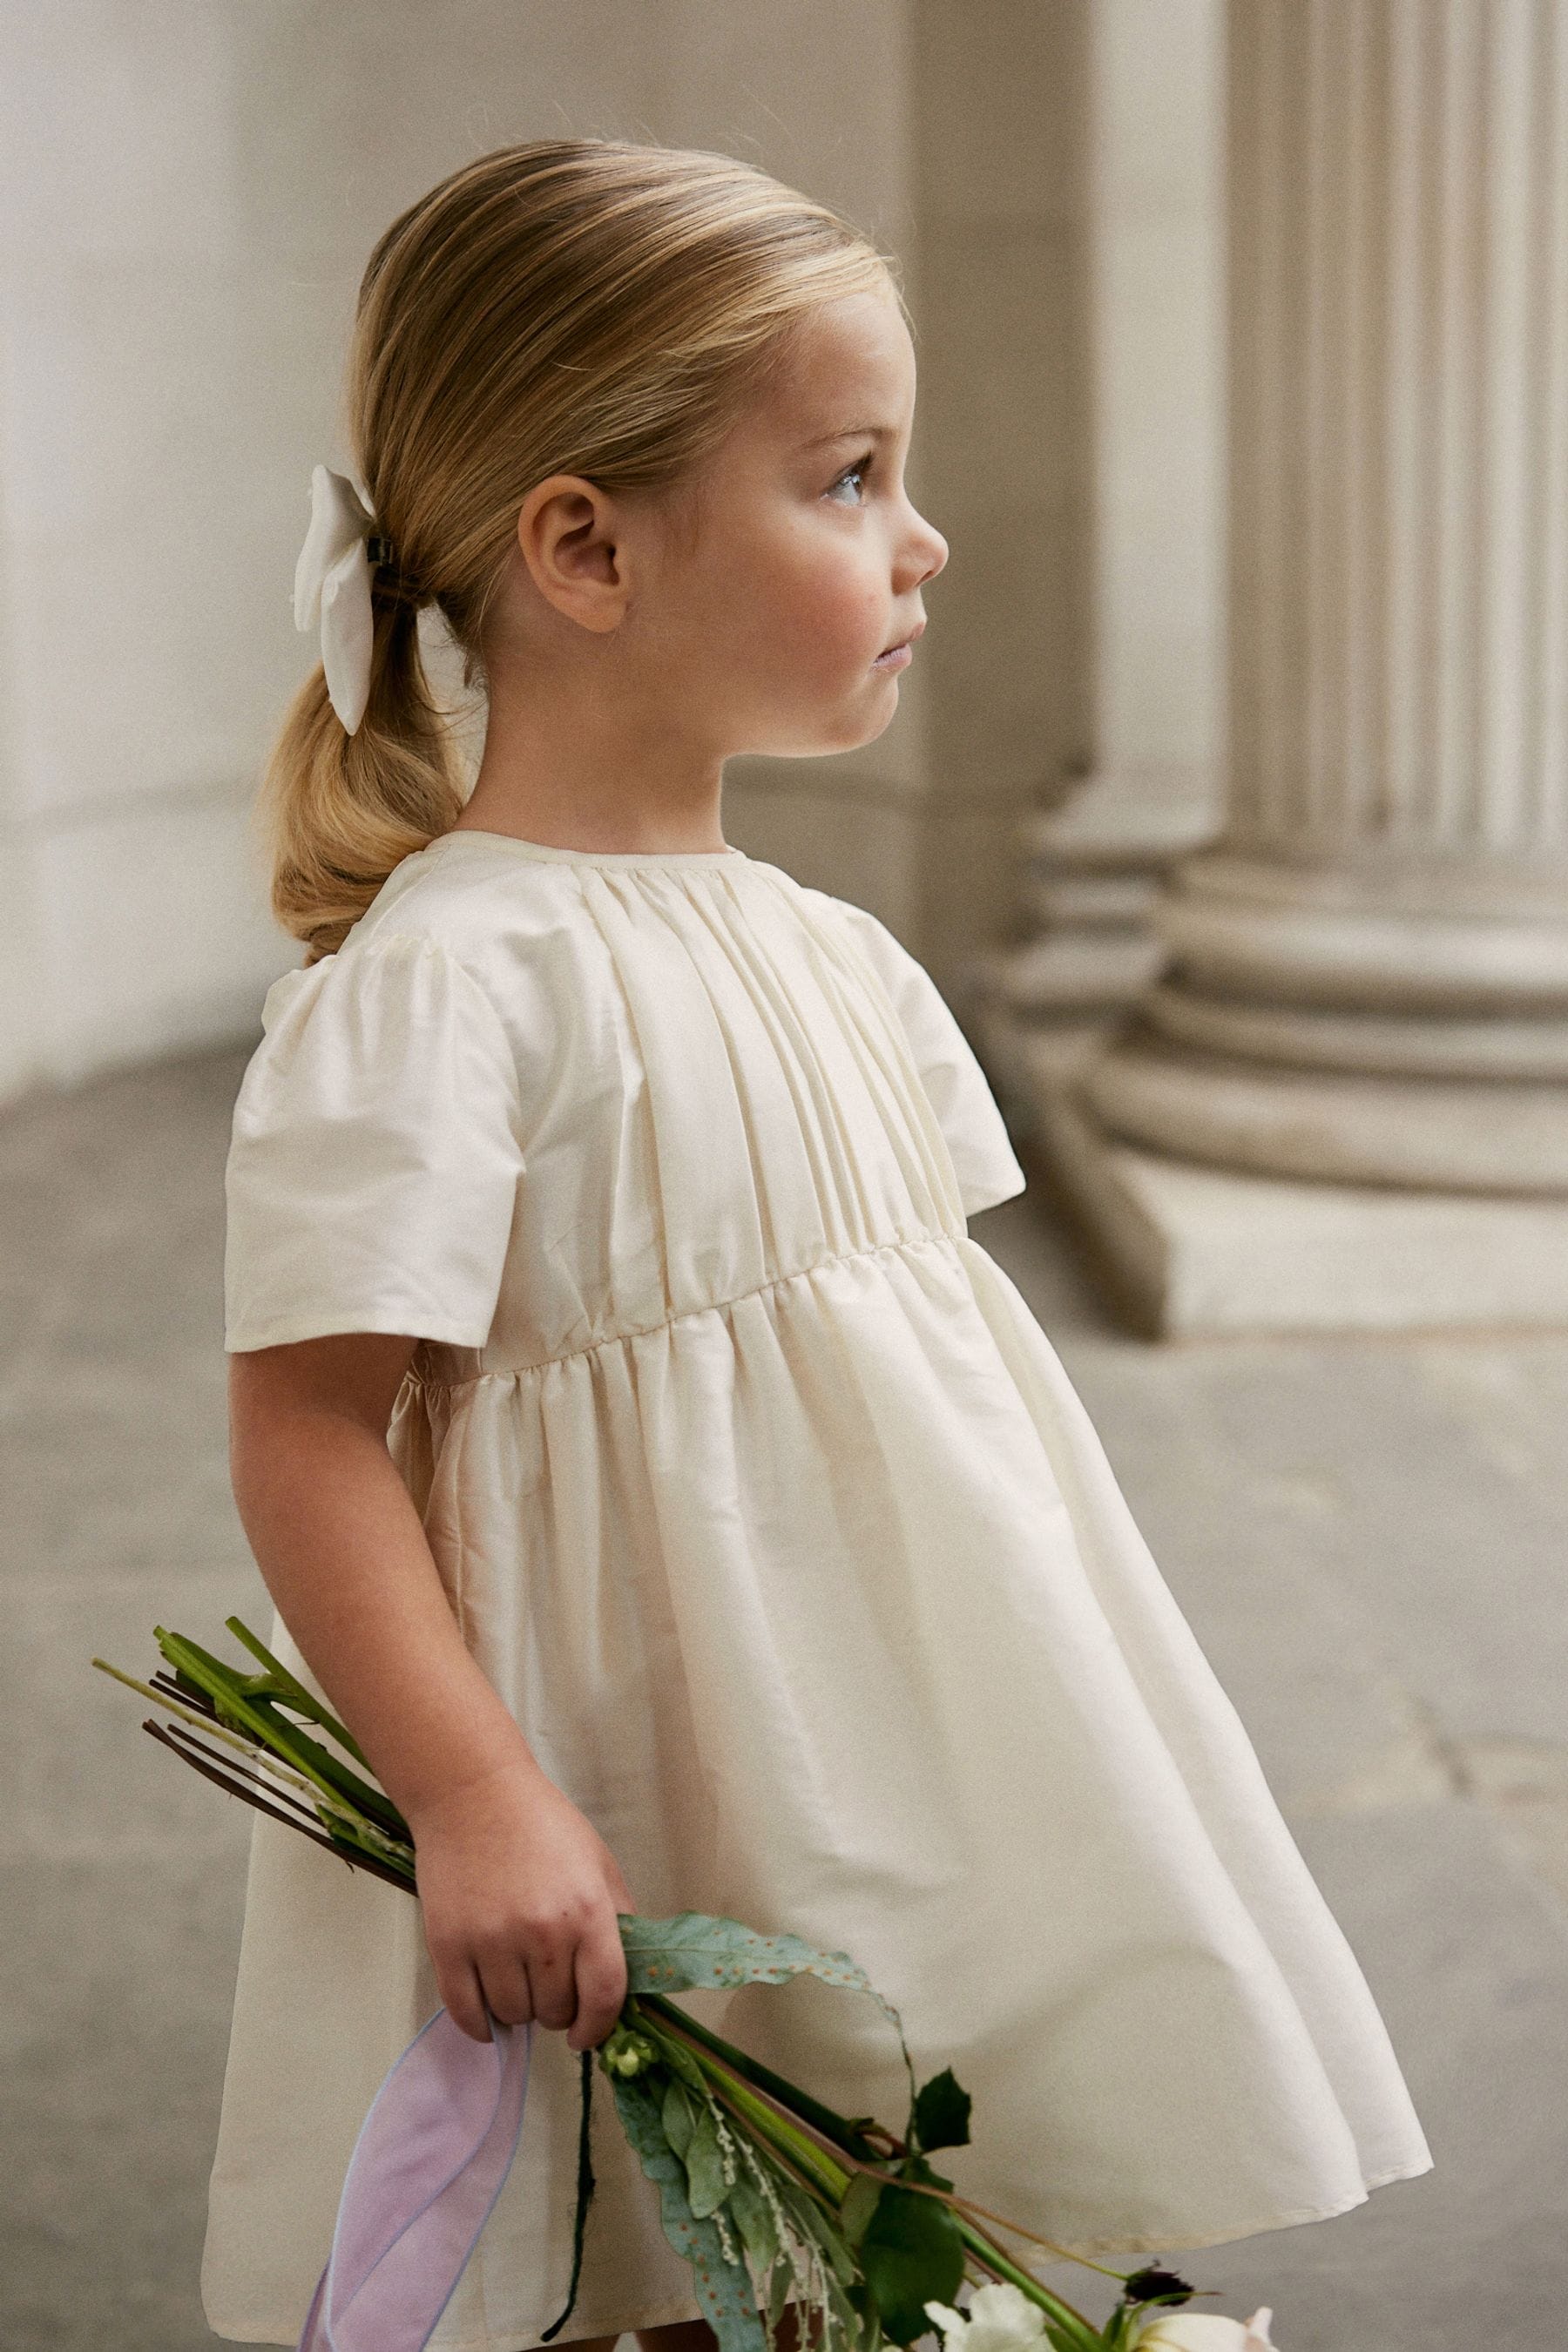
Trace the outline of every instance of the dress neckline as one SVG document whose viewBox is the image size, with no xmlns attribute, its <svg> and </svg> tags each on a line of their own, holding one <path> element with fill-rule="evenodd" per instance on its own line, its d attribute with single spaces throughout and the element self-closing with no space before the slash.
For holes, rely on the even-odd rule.
<svg viewBox="0 0 1568 2352">
<path fill-rule="evenodd" d="M 468 839 L 500 845 L 524 857 L 616 868 L 641 866 L 677 867 L 721 865 L 726 861 L 749 862 L 744 852 L 731 845 L 714 851 L 590 851 L 533 842 L 517 835 L 469 826 L 455 827 L 435 837 L 426 848 L 435 848 L 449 841 Z"/>
</svg>

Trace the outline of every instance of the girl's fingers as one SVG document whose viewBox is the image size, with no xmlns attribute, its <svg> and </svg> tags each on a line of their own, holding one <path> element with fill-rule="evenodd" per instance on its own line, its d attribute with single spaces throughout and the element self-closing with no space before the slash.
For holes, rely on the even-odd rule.
<svg viewBox="0 0 1568 2352">
<path fill-rule="evenodd" d="M 576 2014 L 577 1999 L 574 1968 L 574 1950 L 569 1947 L 545 1950 L 536 1949 L 528 1954 L 528 1975 L 532 1992 L 535 2016 L 541 2025 L 556 2030 L 571 2026 Z"/>
<path fill-rule="evenodd" d="M 512 1949 L 482 1956 L 479 1964 L 484 1997 L 493 2016 L 505 2024 L 524 2024 L 539 2015 L 530 1969 L 521 1953 Z"/>
<path fill-rule="evenodd" d="M 587 1935 L 578 1946 L 575 1958 L 576 2017 L 567 2036 L 568 2046 L 575 2051 L 596 2047 L 615 2026 L 626 1999 L 627 1978 L 626 1958 L 618 1930 L 612 1920 L 605 1928 Z"/>
<path fill-rule="evenodd" d="M 464 1960 L 448 1962 L 437 1970 L 437 1987 L 447 2012 L 464 2033 L 478 2041 L 489 2042 L 490 2032 L 485 2008 L 485 1992 L 472 1962 Z"/>
</svg>

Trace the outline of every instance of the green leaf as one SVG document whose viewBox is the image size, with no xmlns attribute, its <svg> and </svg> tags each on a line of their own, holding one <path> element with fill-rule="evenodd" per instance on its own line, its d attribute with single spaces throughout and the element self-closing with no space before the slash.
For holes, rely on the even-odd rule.
<svg viewBox="0 0 1568 2352">
<path fill-rule="evenodd" d="M 957 2082 L 950 2067 L 944 2069 L 923 2084 L 916 2095 L 913 2115 L 915 2135 L 921 2148 L 930 2149 L 964 2145 L 970 2141 L 971 2097 Z"/>
<path fill-rule="evenodd" d="M 793 2274 L 788 2260 L 780 2260 L 770 2281 L 770 2291 L 768 2304 L 769 2326 L 776 2330 L 793 2284 Z"/>
<path fill-rule="evenodd" d="M 860 2352 L 879 2352 L 883 2340 L 879 2315 L 867 2282 L 862 2273 L 848 2290 L 848 2298 L 857 2315 L 856 2334 Z"/>
<path fill-rule="evenodd" d="M 689 2198 L 692 2212 L 700 2219 L 708 2217 L 726 2202 L 729 2186 L 724 2178 L 722 2155 L 711 2107 L 705 2102 L 697 2112 L 694 2127 L 683 2155 L 689 2187 Z"/>
<path fill-rule="evenodd" d="M 819 2240 L 827 2254 L 833 2276 L 846 2288 L 860 2274 L 854 2252 L 838 2230 L 824 2217 L 819 2217 Z"/>
<path fill-rule="evenodd" d="M 929 2298 L 952 2305 L 963 2274 L 964 2249 L 957 2217 L 944 2202 L 886 2182 L 859 2248 L 861 2263 L 885 2331 L 896 2343 L 908 2345 L 931 2326 L 923 2307 Z"/>
<path fill-rule="evenodd" d="M 628 1972 L 628 1993 L 667 1993 L 700 1988 L 727 1989 L 752 1982 L 784 1982 L 802 1973 L 811 1973 L 824 1981 L 863 1992 L 876 2000 L 897 2032 L 907 2067 L 910 2063 L 900 2016 L 847 1953 L 816 1949 L 794 1934 L 768 1936 L 724 1916 L 686 1912 L 661 1919 L 622 1914 L 619 1921 Z"/>
<path fill-rule="evenodd" d="M 668 2142 L 684 2160 L 696 2126 L 697 2111 L 683 2084 L 672 2080 L 665 2089 L 662 2104 L 661 2117 Z"/>
<path fill-rule="evenodd" d="M 662 2060 L 677 2076 L 700 2095 L 707 2096 L 707 2082 L 700 2064 L 689 2048 L 674 2034 L 655 2032 L 654 2036 Z M 647 2022 L 647 2011 L 642 2015 Z"/>
<path fill-rule="evenodd" d="M 829 2309 L 839 2323 L 850 2343 L 856 2342 L 860 2336 L 862 2327 L 861 2315 L 846 2284 L 835 2274 L 829 2277 L 826 2289 L 826 2300 Z"/>
<path fill-rule="evenodd" d="M 946 2190 L 952 2190 L 954 2184 L 951 2179 L 939 2173 L 931 2164 L 926 2157 L 917 2151 L 901 2160 L 898 2168 L 898 2177 L 919 2181 Z"/>
<path fill-rule="evenodd" d="M 693 2215 L 688 2197 L 685 2166 L 665 2138 L 660 2099 L 641 2078 L 613 2079 L 613 2091 L 621 2123 L 647 2176 L 658 2185 L 662 2228 L 670 2245 L 691 2267 L 694 2290 L 703 2315 L 718 2337 L 721 2352 L 766 2352 L 766 2343 L 753 2288 L 743 2263 L 728 2258 L 713 2220 Z"/>
<path fill-rule="evenodd" d="M 768 2202 L 742 2165 L 729 2198 L 729 2208 L 759 2276 L 770 2271 L 781 2250 L 776 2223 Z"/>
<path fill-rule="evenodd" d="M 854 2255 L 837 2223 L 812 2197 L 788 2178 L 782 2178 L 775 2183 L 781 2201 L 793 2218 L 798 2235 L 805 2241 L 815 2242 L 826 2258 L 829 2268 L 847 2286 L 857 2277 L 858 2268 Z"/>
<path fill-rule="evenodd" d="M 1125 2304 L 1121 2304 L 1113 2311 L 1103 2331 L 1106 2352 L 1123 2352 L 1130 2340 L 1129 2331 L 1132 2318 L 1132 2312 Z"/>
<path fill-rule="evenodd" d="M 884 2182 L 870 2173 L 859 2172 L 853 2177 L 840 2208 L 840 2220 L 847 2241 L 854 2247 L 860 2243 L 882 2192 Z"/>
</svg>

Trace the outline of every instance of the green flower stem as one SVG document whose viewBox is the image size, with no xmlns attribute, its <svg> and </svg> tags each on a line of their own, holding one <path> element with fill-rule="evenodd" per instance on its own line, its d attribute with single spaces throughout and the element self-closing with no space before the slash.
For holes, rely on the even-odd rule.
<svg viewBox="0 0 1568 2352">
<path fill-rule="evenodd" d="M 757 2134 L 789 2154 L 795 2162 L 811 2177 L 837 2210 L 849 2184 L 851 2174 L 835 2163 L 816 2143 L 791 2127 L 786 2119 L 729 2071 L 710 2059 L 702 2070 L 727 2093 L 730 2101 Z"/>
<path fill-rule="evenodd" d="M 854 2157 L 876 2158 L 881 2154 L 843 2116 L 694 2019 L 665 1995 L 646 1991 L 636 1996 L 638 2005 L 672 2023 L 678 2032 L 694 2039 L 739 2074 L 816 2128 L 821 2135 Z"/>
<path fill-rule="evenodd" d="M 1024 2237 L 1045 2251 L 1124 2284 L 1129 2274 L 1108 2265 L 1079 2256 L 984 2208 L 973 2199 L 963 2198 L 955 2200 L 967 2214 L 978 2223 L 994 2222 L 1010 2233 Z"/>
<path fill-rule="evenodd" d="M 324 1769 L 326 1756 L 304 1735 L 286 1720 L 270 1716 L 236 1687 L 241 1678 L 195 1643 L 157 1626 L 153 1632 L 167 1662 L 205 1692 L 217 1706 L 227 1709 L 236 1727 L 248 1733 L 258 1745 L 283 1757 L 313 1784 L 316 1790 L 342 1801 L 346 1792 L 335 1788 Z"/>
<path fill-rule="evenodd" d="M 251 1738 L 181 1705 L 167 1693 L 132 1676 L 100 1657 L 93 1657 L 92 1665 L 153 1703 L 162 1712 L 201 1731 L 205 1737 L 233 1749 L 284 1784 L 310 1798 L 321 1816 L 329 1814 L 366 1850 L 397 1871 L 412 1889 L 414 1868 L 413 1846 L 392 1837 L 329 1785 L 315 1778 L 308 1779 L 284 1762 L 279 1749 L 260 1737 Z"/>
<path fill-rule="evenodd" d="M 850 2172 L 835 2162 L 819 2146 L 765 2098 L 760 2097 L 738 2072 L 679 2030 L 689 2021 L 683 2011 L 672 2010 L 681 2025 L 650 2017 L 643 2006 L 648 1996 L 638 1996 L 626 2005 L 637 2012 L 639 2024 L 656 2042 L 667 2034 L 682 2042 L 705 2076 L 724 2090 L 738 2113 L 757 2136 L 787 2155 L 836 2210 L 849 2184 Z"/>
<path fill-rule="evenodd" d="M 166 1693 L 133 1676 L 96 1655 L 89 1664 L 153 1703 L 162 1711 L 203 1731 L 206 1735 L 251 1759 L 266 1762 L 280 1780 L 314 1798 L 318 1792 L 317 1785 L 282 1765 L 273 1751 L 260 1741 L 239 1734 L 178 1703 Z"/>
<path fill-rule="evenodd" d="M 363 1752 L 348 1730 L 261 1642 L 237 1615 L 225 1620 L 226 1625 L 262 1664 L 275 1687 L 273 1695 L 285 1696 L 295 1708 L 323 1727 L 367 1773 L 372 1769 Z"/>
<path fill-rule="evenodd" d="M 795 2158 L 777 2139 L 765 2140 L 752 2127 L 748 2118 L 742 2115 L 727 2084 L 709 2077 L 709 2088 L 713 2099 L 754 2150 L 762 2150 L 767 2167 L 801 2190 L 807 2203 L 837 2226 L 837 2204 L 816 2180 L 800 2168 Z"/>
<path fill-rule="evenodd" d="M 338 1760 L 265 1697 L 247 1695 L 246 1679 L 189 1639 L 155 1625 L 154 1634 L 166 1663 L 207 1696 L 233 1725 L 280 1755 L 326 1793 L 378 1825 L 384 1833 L 401 1843 L 408 1841 L 408 1825 L 385 1795 Z"/>
</svg>

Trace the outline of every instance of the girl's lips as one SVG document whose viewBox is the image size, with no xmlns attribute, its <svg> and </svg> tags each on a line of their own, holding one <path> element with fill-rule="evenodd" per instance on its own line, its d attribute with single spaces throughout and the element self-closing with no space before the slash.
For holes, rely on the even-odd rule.
<svg viewBox="0 0 1568 2352">
<path fill-rule="evenodd" d="M 875 658 L 871 666 L 883 667 L 890 670 L 903 668 L 912 656 L 912 645 L 924 632 L 927 621 L 923 615 L 916 624 L 907 639 L 883 652 Z"/>
</svg>

